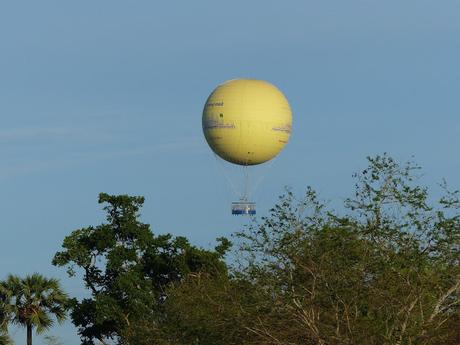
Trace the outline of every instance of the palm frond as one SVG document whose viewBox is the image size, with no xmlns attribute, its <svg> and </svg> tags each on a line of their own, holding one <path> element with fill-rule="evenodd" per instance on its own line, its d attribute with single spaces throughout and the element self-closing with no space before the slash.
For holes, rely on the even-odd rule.
<svg viewBox="0 0 460 345">
<path fill-rule="evenodd" d="M 37 333 L 41 333 L 53 326 L 55 318 L 60 324 L 65 320 L 68 308 L 68 296 L 62 289 L 58 280 L 53 278 L 49 279 L 37 273 L 22 278 L 14 275 L 9 275 L 6 280 L 0 283 L 0 329 L 2 325 L 2 320 L 8 321 L 19 325 L 25 327 L 29 325 L 36 329 Z"/>
</svg>

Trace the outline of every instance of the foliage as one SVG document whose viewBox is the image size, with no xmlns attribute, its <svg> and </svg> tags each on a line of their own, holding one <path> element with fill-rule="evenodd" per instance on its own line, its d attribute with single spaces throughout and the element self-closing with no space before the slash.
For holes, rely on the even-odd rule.
<svg viewBox="0 0 460 345">
<path fill-rule="evenodd" d="M 258 291 L 255 286 L 244 280 L 235 277 L 221 276 L 210 276 L 205 274 L 190 275 L 182 284 L 176 284 L 168 289 L 168 298 L 165 304 L 165 318 L 162 324 L 163 338 L 166 344 L 188 345 L 193 344 L 207 344 L 212 345 L 223 344 L 234 345 L 246 343 L 255 338 L 248 326 L 253 323 L 253 317 L 263 312 L 262 306 L 265 296 Z"/>
<path fill-rule="evenodd" d="M 1 283 L 0 286 L 0 345 L 9 345 L 13 343 L 7 333 L 8 325 L 10 318 L 9 298 L 8 293 L 5 289 Z"/>
<path fill-rule="evenodd" d="M 12 345 L 13 343 L 11 339 L 8 335 L 3 332 L 0 332 L 0 345 Z"/>
<path fill-rule="evenodd" d="M 58 337 L 50 335 L 46 335 L 44 338 L 44 340 L 45 344 L 50 345 L 64 345 L 60 340 Z"/>
<path fill-rule="evenodd" d="M 460 339 L 460 221 L 458 192 L 451 192 L 443 185 L 446 194 L 433 206 L 429 201 L 427 188 L 417 185 L 418 167 L 411 162 L 401 166 L 387 155 L 368 158 L 369 166 L 356 176 L 357 181 L 354 197 L 346 200 L 343 215 L 330 211 L 312 189 L 308 189 L 304 198 L 298 201 L 289 190 L 268 215 L 238 234 L 242 246 L 236 256 L 240 260 L 231 277 L 197 275 L 169 288 L 166 306 L 166 332 L 170 337 L 169 344 L 357 344 L 458 344 Z"/>
<path fill-rule="evenodd" d="M 37 333 L 41 333 L 53 326 L 54 322 L 53 317 L 60 323 L 65 320 L 67 307 L 68 298 L 60 286 L 59 282 L 55 279 L 49 279 L 37 273 L 22 278 L 18 276 L 9 275 L 6 280 L 0 283 L 0 290 L 7 296 L 5 304 L 5 308 L 7 315 L 6 322 L 11 322 L 27 328 L 27 344 L 32 345 L 32 331 L 34 327 Z"/>
<path fill-rule="evenodd" d="M 8 327 L 8 325 L 10 318 L 11 311 L 9 307 L 10 301 L 9 291 L 5 288 L 4 284 L 0 283 L 0 332 L 6 332 Z"/>
<path fill-rule="evenodd" d="M 53 264 L 66 267 L 72 277 L 79 268 L 91 296 L 80 301 L 73 299 L 72 318 L 80 333 L 83 344 L 94 344 L 95 339 L 105 344 L 115 342 L 121 345 L 215 345 L 219 344 L 278 345 L 381 345 L 435 345 L 460 343 L 460 192 L 449 190 L 445 182 L 441 184 L 443 194 L 436 203 L 418 179 L 420 168 L 412 162 L 400 165 L 386 154 L 368 158 L 368 167 L 355 175 L 356 183 L 353 196 L 345 200 L 343 210 L 333 212 L 310 187 L 299 201 L 289 189 L 267 215 L 236 234 L 237 246 L 231 268 L 222 259 L 232 243 L 223 238 L 213 252 L 192 246 L 185 238 L 151 234 L 149 225 L 139 222 L 139 210 L 145 200 L 140 197 L 100 195 L 99 202 L 104 204 L 108 220 L 101 225 L 76 230 L 65 238 L 62 251 L 55 254 Z"/>
<path fill-rule="evenodd" d="M 82 339 L 82 344 L 93 344 L 96 339 L 106 345 L 112 339 L 121 344 L 136 344 L 149 343 L 158 338 L 160 333 L 159 326 L 164 316 L 163 309 L 167 286 L 175 282 L 180 282 L 189 274 L 195 272 L 206 272 L 210 274 L 222 274 L 226 272 L 226 266 L 221 259 L 230 244 L 223 239 L 215 251 L 207 251 L 193 246 L 183 237 L 173 238 L 170 234 L 154 236 L 149 225 L 139 221 L 139 211 L 143 204 L 144 198 L 124 195 L 114 196 L 101 193 L 98 202 L 103 205 L 107 215 L 105 223 L 76 230 L 64 239 L 62 252 L 57 252 L 53 260 L 54 265 L 67 267 L 70 276 L 74 276 L 77 268 L 82 271 L 84 283 L 92 295 L 80 301 L 73 299 L 72 321 L 77 326 Z"/>
</svg>

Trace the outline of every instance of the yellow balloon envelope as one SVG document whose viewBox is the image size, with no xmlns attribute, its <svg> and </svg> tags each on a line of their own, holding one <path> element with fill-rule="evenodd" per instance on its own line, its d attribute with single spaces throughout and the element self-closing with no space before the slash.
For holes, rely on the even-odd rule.
<svg viewBox="0 0 460 345">
<path fill-rule="evenodd" d="M 263 163 L 275 157 L 283 148 L 289 140 L 292 126 L 292 114 L 289 104 L 282 92 L 273 85 L 265 81 L 249 79 L 234 79 L 226 82 L 218 86 L 207 99 L 203 112 L 202 124 L 205 137 L 209 145 L 215 153 L 223 159 L 232 163 L 242 165 L 254 165 Z"/>
</svg>

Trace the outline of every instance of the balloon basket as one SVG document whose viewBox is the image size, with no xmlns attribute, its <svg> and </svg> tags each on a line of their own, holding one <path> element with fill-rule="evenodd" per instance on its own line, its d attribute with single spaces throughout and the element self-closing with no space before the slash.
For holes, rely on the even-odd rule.
<svg viewBox="0 0 460 345">
<path fill-rule="evenodd" d="M 250 202 L 243 200 L 241 200 L 237 202 L 232 202 L 231 209 L 233 215 L 255 215 L 256 213 L 256 203 L 254 202 Z"/>
</svg>

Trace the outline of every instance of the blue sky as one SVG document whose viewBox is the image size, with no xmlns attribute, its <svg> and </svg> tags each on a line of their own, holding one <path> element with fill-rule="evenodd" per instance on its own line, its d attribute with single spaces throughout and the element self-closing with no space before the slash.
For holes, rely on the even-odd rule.
<svg viewBox="0 0 460 345">
<path fill-rule="evenodd" d="M 136 194 L 146 196 L 142 219 L 151 224 L 154 232 L 187 236 L 193 243 L 207 247 L 212 246 L 216 237 L 230 234 L 245 222 L 229 215 L 229 204 L 233 196 L 225 178 L 204 140 L 201 128 L 202 107 L 208 95 L 218 83 L 238 77 L 265 79 L 275 84 L 286 94 L 293 110 L 293 133 L 290 143 L 270 168 L 254 196 L 263 215 L 287 185 L 299 193 L 311 184 L 325 198 L 342 201 L 353 188 L 352 173 L 365 166 L 365 156 L 386 152 L 401 160 L 414 159 L 424 167 L 426 183 L 434 187 L 444 176 L 453 187 L 460 187 L 458 151 L 460 140 L 459 88 L 460 84 L 459 1 L 410 0 L 250 1 L 72 1 L 37 1 L 3 1 L 0 8 L 0 279 L 10 272 L 22 275 L 36 271 L 60 278 L 70 294 L 82 294 L 78 281 L 67 279 L 64 270 L 52 267 L 50 261 L 65 236 L 78 227 L 97 224 L 104 218 L 96 199 L 99 192 Z M 75 329 L 68 323 L 51 331 L 69 345 L 80 344 Z M 23 343 L 24 331 L 13 330 L 18 344 Z"/>
</svg>

